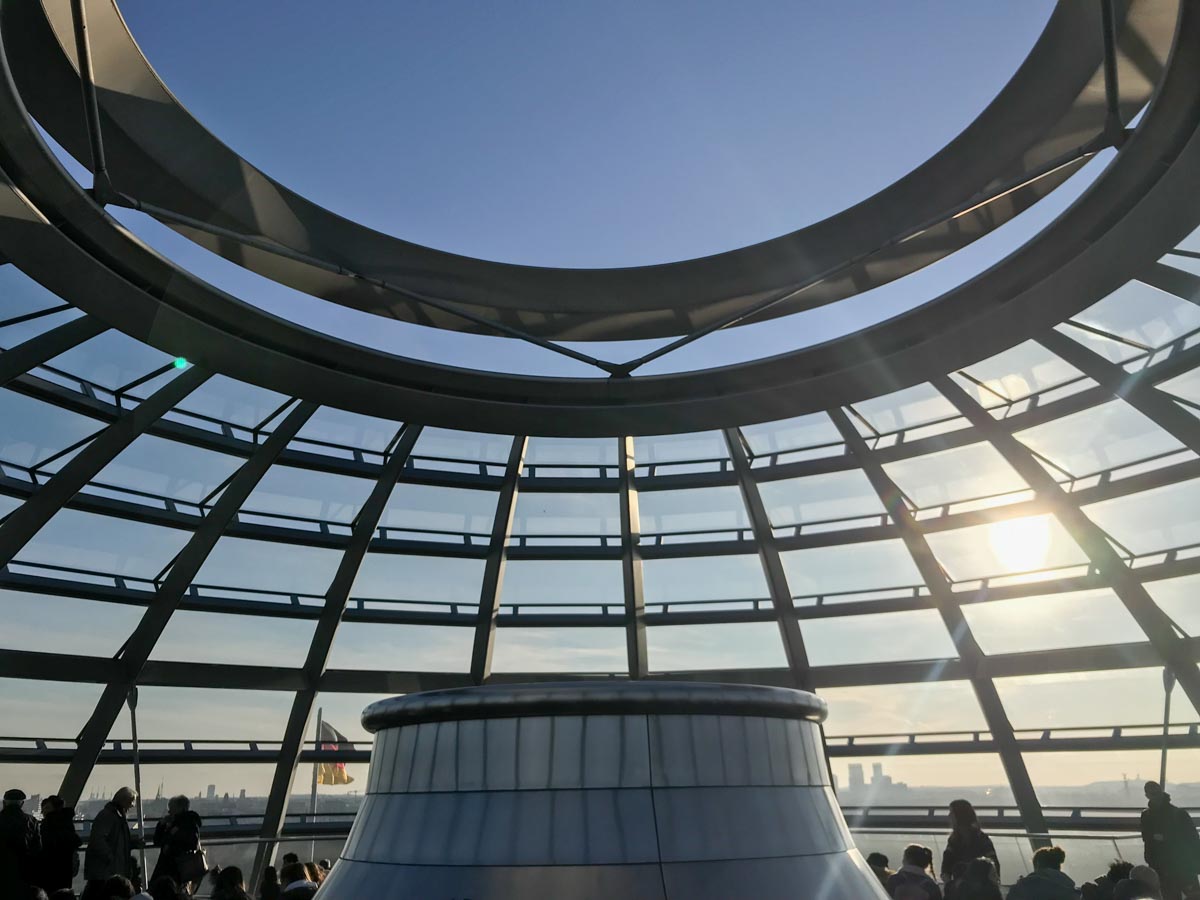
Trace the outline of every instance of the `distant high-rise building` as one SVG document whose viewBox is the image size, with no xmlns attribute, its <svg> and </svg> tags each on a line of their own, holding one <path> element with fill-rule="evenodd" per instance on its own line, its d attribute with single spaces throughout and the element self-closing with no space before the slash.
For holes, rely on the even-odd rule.
<svg viewBox="0 0 1200 900">
<path fill-rule="evenodd" d="M 883 768 L 882 763 L 872 763 L 872 782 L 874 783 L 883 779 Z"/>
<path fill-rule="evenodd" d="M 207 799 L 211 800 L 216 798 L 216 785 L 210 784 L 207 788 Z"/>
<path fill-rule="evenodd" d="M 246 800 L 246 788 L 241 788 L 239 794 L 239 800 Z"/>
<path fill-rule="evenodd" d="M 864 777 L 864 772 L 862 764 L 856 763 L 852 763 L 848 765 L 849 781 L 849 787 L 851 790 L 863 788 L 865 784 Z"/>
</svg>

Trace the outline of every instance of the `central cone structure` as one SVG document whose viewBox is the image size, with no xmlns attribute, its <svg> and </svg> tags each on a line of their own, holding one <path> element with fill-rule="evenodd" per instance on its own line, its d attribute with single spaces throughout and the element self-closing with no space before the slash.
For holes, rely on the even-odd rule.
<svg viewBox="0 0 1200 900">
<path fill-rule="evenodd" d="M 341 859 L 322 889 L 322 898 L 409 897 L 485 900 L 549 897 L 577 900 L 776 900 L 850 900 L 886 897 L 855 847 L 833 795 L 818 726 L 825 716 L 825 703 L 810 693 L 777 688 L 665 682 L 580 682 L 444 690 L 385 700 L 366 708 L 362 721 L 376 736 L 366 796 Z"/>
</svg>

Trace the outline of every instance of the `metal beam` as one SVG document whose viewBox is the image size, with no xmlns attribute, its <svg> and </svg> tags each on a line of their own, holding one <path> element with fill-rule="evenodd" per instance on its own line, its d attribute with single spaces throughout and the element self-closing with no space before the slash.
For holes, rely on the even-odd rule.
<svg viewBox="0 0 1200 900">
<path fill-rule="evenodd" d="M 357 515 L 350 540 L 327 592 L 302 671 L 305 686 L 296 693 L 285 731 L 265 811 L 260 836 L 265 840 L 258 844 L 250 883 L 256 886 L 266 865 L 272 864 L 287 812 L 292 782 L 302 751 L 304 738 L 338 629 L 347 605 L 348 597 L 395 486 L 422 431 L 421 425 L 405 426 L 372 491 Z"/>
<path fill-rule="evenodd" d="M 92 316 L 83 315 L 40 334 L 0 354 L 0 388 L 4 387 L 17 377 L 108 330 L 108 326 Z"/>
<path fill-rule="evenodd" d="M 1052 330 L 1036 339 L 1045 348 L 1083 372 L 1113 394 L 1129 404 L 1194 452 L 1200 453 L 1200 420 L 1177 405 L 1168 395 L 1157 390 L 1142 377 L 1141 373 L 1130 373 L 1062 333 Z"/>
<path fill-rule="evenodd" d="M 643 565 L 639 544 L 640 536 L 640 517 L 638 491 L 634 480 L 636 464 L 633 437 L 618 438 L 619 455 L 618 468 L 622 549 L 622 567 L 626 640 L 629 676 L 634 679 L 644 678 L 649 673 L 646 637 Z"/>
<path fill-rule="evenodd" d="M 528 440 L 524 435 L 514 436 L 506 465 L 504 482 L 499 492 L 495 516 L 486 559 L 473 645 L 470 673 L 472 684 L 482 685 L 490 676 L 501 590 L 508 552 L 507 545 L 511 532 L 518 492 L 518 485 Z"/>
<path fill-rule="evenodd" d="M 1058 520 L 1087 556 L 1131 614 L 1156 650 L 1162 661 L 1175 675 L 1193 706 L 1200 702 L 1200 674 L 1190 642 L 1181 634 L 1168 616 L 1158 607 L 1132 570 L 1127 567 L 1102 530 L 1090 520 L 1075 501 L 1038 462 L 1030 450 L 1018 440 L 948 376 L 940 376 L 931 382 L 992 445 L 1036 493 L 1047 502 Z"/>
<path fill-rule="evenodd" d="M 211 374 L 194 367 L 175 378 L 101 432 L 44 485 L 0 524 L 0 567 L 6 566 L 59 510 L 121 452 L 158 420 L 209 378 Z"/>
<path fill-rule="evenodd" d="M 769 517 L 750 466 L 749 455 L 738 428 L 728 428 L 723 431 L 733 467 L 752 527 L 756 545 L 780 631 L 788 664 L 796 686 L 806 690 L 812 690 L 811 670 L 791 592 Z"/>
<path fill-rule="evenodd" d="M 102 135 L 100 110 L 92 63 L 85 6 L 85 0 L 72 0 L 71 5 L 78 68 L 81 84 L 86 125 L 90 147 L 93 175 L 93 193 L 97 202 L 103 205 L 112 199 L 114 192 L 108 171 Z"/>
<path fill-rule="evenodd" d="M 135 684 L 157 641 L 207 557 L 248 496 L 283 450 L 318 407 L 314 402 L 300 401 L 271 435 L 234 475 L 219 498 L 177 557 L 135 630 L 125 643 L 119 655 L 124 678 L 107 685 L 79 738 L 79 751 L 65 774 L 60 793 L 72 806 L 78 800 L 103 745 L 124 703 L 129 687 Z"/>
<path fill-rule="evenodd" d="M 1013 729 L 994 684 L 982 671 L 983 654 L 954 595 L 949 581 L 905 502 L 901 491 L 870 451 L 864 439 L 841 408 L 832 408 L 829 414 L 851 453 L 855 457 L 882 503 L 897 524 L 903 541 L 929 591 L 968 675 L 1007 777 L 1026 830 L 1032 834 L 1046 834 L 1045 817 L 1023 758 L 1017 746 Z"/>
</svg>

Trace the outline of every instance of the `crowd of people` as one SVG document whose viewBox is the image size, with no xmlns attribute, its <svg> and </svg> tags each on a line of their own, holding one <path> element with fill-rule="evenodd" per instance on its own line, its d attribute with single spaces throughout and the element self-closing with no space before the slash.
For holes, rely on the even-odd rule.
<svg viewBox="0 0 1200 900">
<path fill-rule="evenodd" d="M 142 845 L 132 834 L 127 818 L 137 799 L 136 791 L 122 787 L 94 818 L 82 862 L 79 851 L 84 842 L 75 831 L 74 810 L 55 795 L 42 800 L 40 822 L 22 809 L 27 797 L 19 788 L 6 791 L 0 811 L 0 898 L 16 900 L 77 900 L 72 886 L 82 867 L 85 888 L 78 900 L 187 900 L 208 877 L 213 900 L 253 900 L 240 867 L 209 868 L 201 840 L 202 818 L 191 810 L 187 796 L 170 798 L 166 815 L 156 824 L 152 842 L 159 850 L 156 865 L 144 890 L 134 852 Z M 1173 805 L 1169 794 L 1156 782 L 1145 783 L 1147 806 L 1140 819 L 1146 865 L 1115 860 L 1104 874 L 1078 885 L 1063 869 L 1067 854 L 1058 846 L 1041 847 L 1033 855 L 1033 871 L 1019 878 L 1004 895 L 1001 890 L 1000 859 L 969 800 L 956 800 L 949 804 L 950 833 L 936 873 L 932 849 L 917 843 L 905 847 L 900 867 L 893 870 L 884 854 L 872 853 L 866 859 L 892 900 L 1200 900 L 1200 837 L 1188 812 Z M 279 869 L 266 867 L 256 900 L 310 900 L 333 866 L 329 861 L 301 862 L 295 853 L 286 853 Z"/>
<path fill-rule="evenodd" d="M 190 809 L 190 799 L 182 795 L 169 799 L 166 815 L 155 825 L 153 844 L 159 851 L 154 869 L 143 888 L 142 873 L 133 852 L 143 846 L 131 830 L 127 816 L 138 800 L 135 790 L 122 787 L 93 819 L 85 852 L 80 860 L 81 838 L 76 831 L 74 810 L 55 795 L 42 800 L 40 822 L 22 809 L 28 796 L 18 788 L 6 791 L 0 811 L 0 900 L 188 900 L 208 877 L 213 900 L 253 900 L 240 867 L 210 868 L 201 840 L 202 818 Z M 256 900 L 309 900 L 333 867 L 329 860 L 302 863 L 295 853 L 286 853 L 279 869 L 267 866 Z M 83 870 L 84 890 L 78 899 L 72 885 Z"/>
<path fill-rule="evenodd" d="M 1063 869 L 1067 853 L 1058 846 L 1042 847 L 1033 854 L 1033 871 L 1019 878 L 1004 894 L 1001 889 L 1000 862 L 992 841 L 980 826 L 976 812 L 968 800 L 954 800 L 949 807 L 950 833 L 935 876 L 933 851 L 920 844 L 906 846 L 900 868 L 892 870 L 887 857 L 879 853 L 868 854 L 867 861 L 892 900 L 1194 900 L 1200 900 L 1200 837 L 1188 812 L 1173 805 L 1167 792 L 1156 782 L 1145 783 L 1147 806 L 1140 819 L 1146 865 L 1115 860 L 1104 874 L 1078 885 Z"/>
</svg>

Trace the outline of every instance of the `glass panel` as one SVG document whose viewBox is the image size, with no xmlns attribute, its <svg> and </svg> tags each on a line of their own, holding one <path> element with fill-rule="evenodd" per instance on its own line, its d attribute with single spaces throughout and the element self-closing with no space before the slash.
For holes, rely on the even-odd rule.
<svg viewBox="0 0 1200 900">
<path fill-rule="evenodd" d="M 211 378 L 181 401 L 176 410 L 193 413 L 246 428 L 254 428 L 279 408 L 287 399 L 284 395 L 223 376 L 218 375 Z M 169 415 L 195 425 L 193 420 L 176 412 Z"/>
<path fill-rule="evenodd" d="M 1129 340 L 1152 347 L 1159 347 L 1200 327 L 1200 308 L 1186 300 L 1137 281 L 1131 281 L 1097 303 L 1075 316 L 1074 320 Z M 1089 344 L 1088 336 L 1077 329 L 1067 329 L 1072 337 Z"/>
<path fill-rule="evenodd" d="M 916 610 L 830 618 L 805 619 L 800 624 L 811 665 L 815 666 L 957 658 L 958 654 L 939 613 L 934 610 Z"/>
<path fill-rule="evenodd" d="M 1009 720 L 1016 730 L 1062 729 L 1144 725 L 1161 727 L 1164 699 L 1161 668 L 1140 668 L 1136 669 L 1028 675 L 994 679 Z M 1173 692 L 1171 722 L 1186 723 L 1197 721 L 1196 714 L 1183 691 Z"/>
<path fill-rule="evenodd" d="M 471 627 L 411 625 L 385 625 L 344 621 L 338 629 L 329 660 L 329 669 L 397 671 L 464 672 L 469 671 L 474 634 Z"/>
<path fill-rule="evenodd" d="M 324 445 L 331 444 L 381 454 L 390 444 L 401 427 L 399 422 L 329 407 L 322 407 L 315 412 L 299 430 L 291 446 L 301 450 L 321 452 L 339 456 L 351 456 Z"/>
<path fill-rule="evenodd" d="M 492 531 L 498 496 L 495 491 L 460 489 L 401 482 L 394 488 L 383 513 L 380 524 L 384 530 L 384 537 L 400 539 L 437 540 L 461 544 L 463 534 L 477 535 L 486 541 Z"/>
<path fill-rule="evenodd" d="M 769 600 L 769 592 L 760 559 L 757 555 L 740 555 L 651 559 L 643 561 L 643 580 L 644 600 L 648 607 L 657 604 L 683 604 L 701 601 Z M 715 603 L 704 608 L 709 609 L 737 608 L 744 604 L 726 603 Z"/>
<path fill-rule="evenodd" d="M 281 668 L 300 668 L 304 664 L 316 625 L 316 620 L 179 610 L 173 614 L 153 650 L 150 659 L 200 663 L 246 665 L 262 665 L 267 659 Z"/>
<path fill-rule="evenodd" d="M 7 590 L 0 590 L 0 620 L 5 624 L 0 631 L 0 646 L 18 650 L 112 658 L 139 622 L 144 612 L 143 607 Z"/>
<path fill-rule="evenodd" d="M 1123 401 L 1114 401 L 1016 433 L 1016 437 L 1036 453 L 1046 458 L 1053 466 L 1038 460 L 1060 482 L 1069 480 L 1072 475 L 1078 477 L 1100 472 L 1181 450 L 1183 446 L 1167 432 Z M 1140 466 L 1132 471 L 1144 471 L 1147 466 Z M 1177 457 L 1162 462 L 1177 462 Z"/>
<path fill-rule="evenodd" d="M 1084 752 L 1027 753 L 1023 757 L 1042 804 L 1069 807 L 1115 807 L 1142 808 L 1146 803 L 1143 787 L 1146 780 L 1158 780 L 1160 753 L 1154 750 L 1119 750 Z M 1176 749 L 1168 752 L 1168 785 L 1174 804 L 1185 807 L 1200 804 L 1200 791 L 1195 783 L 1200 780 L 1200 751 Z M 1130 821 L 1130 831 L 1138 831 L 1136 821 Z"/>
<path fill-rule="evenodd" d="M 614 608 L 610 612 L 623 613 L 624 595 L 621 562 L 607 560 L 511 560 L 506 565 L 501 588 L 501 605 L 530 604 L 538 605 L 553 604 L 569 606 L 564 612 L 598 611 L 593 608 L 607 604 Z"/>
<path fill-rule="evenodd" d="M 1086 557 L 1053 515 L 1017 518 L 959 529 L 926 534 L 929 545 L 957 588 L 970 587 L 964 583 L 977 579 L 991 579 L 993 583 L 1023 583 L 1066 573 L 1052 571 L 1087 565 Z"/>
<path fill-rule="evenodd" d="M 0 460 L 22 466 L 34 466 L 68 447 L 97 433 L 106 426 L 101 421 L 73 413 L 3 388 L 0 392 Z"/>
<path fill-rule="evenodd" d="M 787 664 L 778 625 L 774 622 L 754 622 L 705 625 L 654 626 L 646 628 L 649 669 L 654 672 L 732 669 L 784 668 Z"/>
<path fill-rule="evenodd" d="M 797 598 L 821 598 L 824 603 L 852 600 L 912 595 L 918 585 L 924 593 L 923 581 L 903 541 L 897 539 L 786 551 L 780 554 L 793 596 Z"/>
<path fill-rule="evenodd" d="M 228 587 L 269 593 L 323 595 L 329 586 L 341 557 L 341 552 L 337 550 L 238 538 L 223 537 L 217 543 L 199 570 L 194 583 L 198 585 Z"/>
<path fill-rule="evenodd" d="M 1028 397 L 1074 381 L 1071 391 L 1056 392 L 1056 396 L 1064 396 L 1094 384 L 1075 368 L 1052 353 L 1036 341 L 1030 340 L 960 371 L 966 374 L 953 373 L 952 378 L 988 410 L 1021 401 Z"/>
<path fill-rule="evenodd" d="M 740 532 L 751 527 L 740 490 L 733 486 L 662 491 L 640 491 L 638 497 L 642 541 L 646 541 L 657 535 L 671 535 L 672 539 L 664 542 L 677 543 L 689 540 L 739 539 L 751 536 Z"/>
<path fill-rule="evenodd" d="M 986 810 L 989 805 L 1012 806 L 1013 800 L 999 755 L 978 753 L 974 754 L 885 756 L 848 758 L 836 757 L 831 760 L 839 801 L 844 806 L 900 806 L 945 807 L 954 799 L 969 797 L 977 808 Z M 941 863 L 935 858 L 935 867 Z"/>
<path fill-rule="evenodd" d="M 740 430 L 745 441 L 754 456 L 793 451 L 777 462 L 789 462 L 807 458 L 815 458 L 842 454 L 843 448 L 840 433 L 826 413 L 814 413 L 807 415 L 755 425 L 743 426 Z M 811 450 L 806 454 L 798 451 Z"/>
<path fill-rule="evenodd" d="M 378 553 L 368 553 L 361 565 L 351 592 L 351 597 L 417 601 L 435 601 L 439 603 L 463 603 L 478 607 L 484 566 L 484 560 Z M 387 604 L 382 608 L 394 608 L 395 604 Z"/>
<path fill-rule="evenodd" d="M 143 763 L 142 768 L 142 782 L 144 797 L 144 814 L 148 829 L 165 813 L 168 798 L 180 794 L 188 795 L 191 801 L 190 808 L 204 818 L 217 819 L 238 815 L 249 816 L 264 813 L 275 768 L 273 764 L 224 763 L 216 765 L 201 763 L 179 763 L 161 764 Z M 86 819 L 93 818 L 120 786 L 133 784 L 132 765 L 101 764 L 94 769 L 84 790 L 84 798 L 77 806 L 77 811 Z M 148 851 L 148 866 L 153 855 Z"/>
<path fill-rule="evenodd" d="M 487 434 L 428 427 L 423 430 L 414 447 L 413 456 L 422 458 L 415 463 L 418 467 L 455 471 L 478 472 L 482 463 L 497 464 L 486 468 L 494 474 L 501 474 L 512 445 L 512 436 Z M 446 460 L 456 460 L 472 464 L 466 465 L 453 463 Z"/>
<path fill-rule="evenodd" d="M 624 629 L 607 627 L 575 628 L 536 628 L 502 627 L 496 631 L 493 659 L 493 672 L 561 672 L 606 674 L 613 673 L 627 673 L 628 667 Z"/>
<path fill-rule="evenodd" d="M 2 730 L 8 736 L 73 739 L 91 716 L 104 686 L 99 684 L 0 678 L 0 722 L 4 723 Z"/>
<path fill-rule="evenodd" d="M 96 484 L 144 492 L 189 503 L 197 503 L 210 494 L 238 469 L 245 459 L 149 435 L 143 435 L 134 441 L 100 472 L 95 480 Z M 122 492 L 112 493 L 128 500 L 129 495 Z M 104 494 L 105 490 L 93 487 L 89 491 Z"/>
<path fill-rule="evenodd" d="M 547 467 L 546 472 L 538 473 L 547 478 L 568 478 L 573 474 L 580 474 L 570 467 L 591 467 L 594 475 L 596 467 L 617 466 L 617 438 L 529 438 L 524 459 L 527 468 L 531 466 Z M 561 472 L 554 472 L 553 466 L 569 467 Z"/>
<path fill-rule="evenodd" d="M 1193 637 L 1200 635 L 1200 603 L 1195 602 L 1200 594 L 1200 575 L 1189 575 L 1181 577 L 1147 582 L 1143 585 L 1157 604 L 1186 634 Z"/>
<path fill-rule="evenodd" d="M 818 693 L 829 705 L 829 714 L 825 724 L 826 737 L 831 740 L 839 736 L 884 735 L 891 736 L 943 732 L 987 732 L 987 726 L 973 689 L 968 681 L 935 681 L 881 686 L 862 686 L 821 689 Z"/>
<path fill-rule="evenodd" d="M 0 266 L 0 322 L 39 311 L 61 306 L 64 301 L 12 265 Z M 50 327 L 56 327 L 81 314 L 78 310 L 70 310 L 36 319 L 22 325 L 15 325 L 0 329 L 0 346 L 11 348 L 35 336 Z"/>
<path fill-rule="evenodd" d="M 989 507 L 1032 498 L 1032 492 L 996 449 L 984 442 L 963 447 L 896 461 L 883 466 L 886 473 L 918 507 L 936 514 L 939 507 L 955 504 L 953 511 L 958 512 Z"/>
<path fill-rule="evenodd" d="M 130 520 L 66 509 L 57 513 L 18 554 L 19 561 L 54 566 L 69 566 L 95 572 L 144 578 L 154 578 L 172 561 L 190 537 L 190 532 L 147 524 Z"/>
<path fill-rule="evenodd" d="M 963 611 L 971 630 L 983 651 L 988 654 L 1010 653 L 1144 641 L 1145 637 L 1124 605 L 1109 589 L 1093 590 L 964 604 Z"/>
<path fill-rule="evenodd" d="M 760 482 L 759 489 L 772 524 L 775 528 L 804 524 L 806 532 L 830 530 L 835 528 L 883 524 L 885 509 L 866 476 L 860 469 L 802 477 Z"/>
<path fill-rule="evenodd" d="M 287 691 L 151 686 L 140 686 L 138 692 L 137 714 L 139 741 L 248 741 L 252 740 L 279 741 L 284 733 L 294 695 Z M 129 712 L 126 705 L 110 730 L 109 740 L 131 740 Z"/>
<path fill-rule="evenodd" d="M 512 529 L 513 536 L 582 536 L 611 535 L 619 534 L 619 499 L 617 493 L 569 493 L 525 492 L 518 495 Z M 539 543 L 549 543 L 545 539 Z"/>
<path fill-rule="evenodd" d="M 703 460 L 722 460 L 730 457 L 723 433 L 719 431 L 707 432 L 634 437 L 634 454 L 638 467 Z M 672 467 L 671 472 L 683 471 Z"/>
<path fill-rule="evenodd" d="M 1156 385 L 1158 389 L 1194 404 L 1200 405 L 1200 369 L 1194 369 Z M 1193 414 L 1197 414 L 1193 408 Z"/>
<path fill-rule="evenodd" d="M 1200 507 L 1200 478 L 1189 481 L 1088 505 L 1084 509 L 1089 518 L 1124 547 L 1136 554 L 1190 546 L 1200 543 L 1200 518 L 1196 512 Z"/>
<path fill-rule="evenodd" d="M 968 424 L 957 412 L 953 405 L 930 384 L 921 384 L 855 404 L 850 407 L 856 415 L 850 416 L 864 438 L 930 425 L 909 436 L 909 440 L 955 430 Z"/>
<path fill-rule="evenodd" d="M 173 357 L 115 330 L 109 330 L 49 360 L 47 365 L 114 391 L 172 362 Z M 142 390 L 134 392 L 144 397 L 147 393 Z"/>
<path fill-rule="evenodd" d="M 296 521 L 288 523 L 291 527 L 318 528 L 312 520 L 350 525 L 375 484 L 371 480 L 305 469 L 284 465 L 276 465 L 267 471 L 244 503 L 238 518 L 243 521 L 254 521 L 253 513 L 261 513 L 284 517 L 295 517 Z"/>
<path fill-rule="evenodd" d="M 59 793 L 61 784 L 67 769 L 67 764 L 46 764 L 0 763 L 0 783 L 13 786 L 19 786 L 29 796 L 22 808 L 26 812 L 34 815 L 40 807 L 41 797 Z"/>
</svg>

